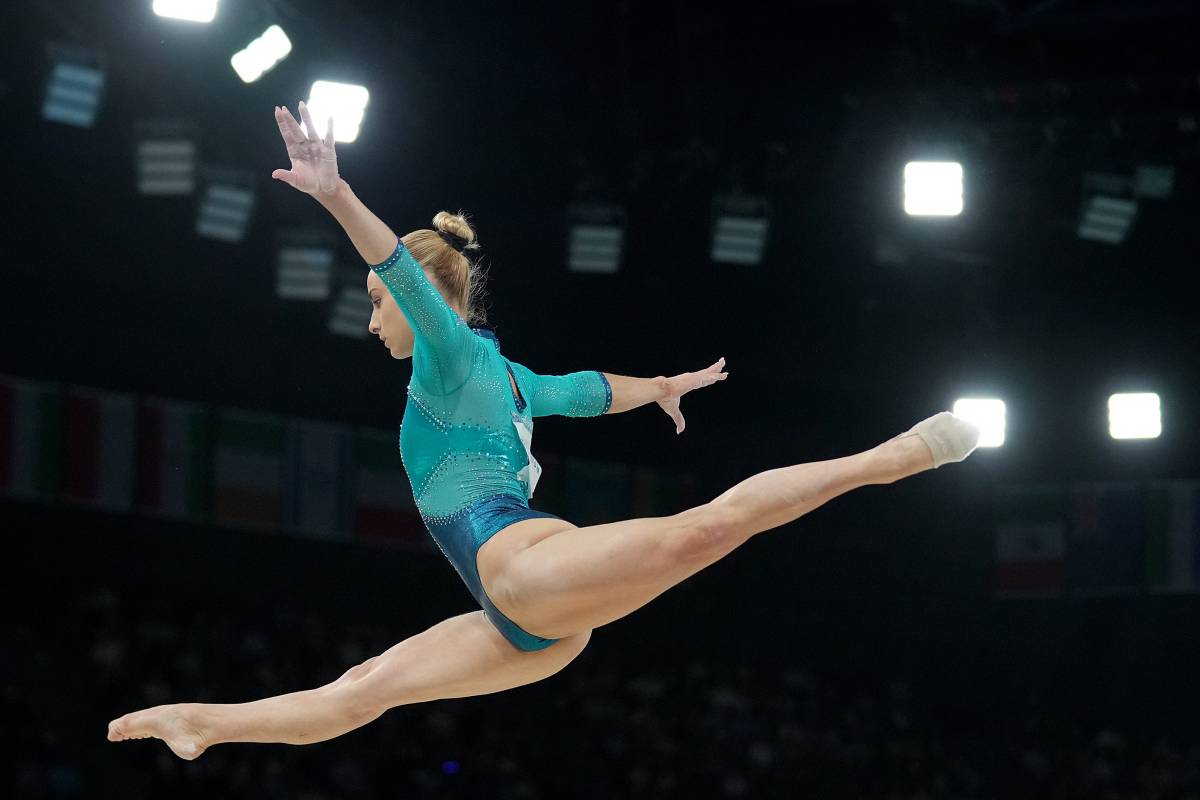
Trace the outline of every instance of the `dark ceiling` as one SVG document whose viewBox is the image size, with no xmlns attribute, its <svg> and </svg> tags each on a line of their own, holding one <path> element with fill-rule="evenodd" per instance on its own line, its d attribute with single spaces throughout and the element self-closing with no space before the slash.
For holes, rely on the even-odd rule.
<svg viewBox="0 0 1200 800">
<path fill-rule="evenodd" d="M 490 277 L 487 308 L 507 356 L 545 374 L 594 369 L 639 377 L 696 370 L 725 355 L 731 379 L 683 402 L 689 428 L 680 438 L 656 408 L 597 422 L 547 421 L 538 428 L 541 449 L 652 464 L 707 464 L 736 472 L 844 453 L 892 435 L 964 394 L 993 391 L 1009 404 L 1010 443 L 995 469 L 1070 478 L 1197 473 L 1198 345 L 1191 279 L 1200 255 L 1197 183 L 1200 4 L 1180 2 L 825 1 L 773 6 L 647 4 L 223 2 L 213 25 L 190 25 L 156 18 L 148 0 L 50 2 L 8 3 L 0 16 L 8 41 L 3 58 L 6 280 L 0 372 L 374 425 L 398 424 L 410 371 L 372 339 L 352 340 L 328 333 L 326 304 L 281 301 L 274 296 L 275 234 L 286 225 L 339 230 L 316 204 L 268 177 L 287 162 L 270 113 L 275 104 L 294 106 L 317 77 L 363 83 L 372 94 L 358 142 L 338 147 L 342 173 L 363 200 L 400 233 L 427 225 L 438 210 L 468 210 L 477 227 Z M 139 197 L 134 184 L 134 126 L 154 119 L 194 124 L 203 168 L 231 168 L 252 174 L 259 194 L 246 240 L 238 246 L 194 235 L 195 199 Z M 1173 196 L 1143 202 L 1131 238 L 1117 247 L 1081 241 L 1075 234 L 1087 171 L 1128 175 L 1143 162 L 1175 167 Z M 107 68 L 107 89 L 93 129 L 72 128 L 40 119 L 51 42 L 92 48 Z M 618 275 L 573 275 L 565 269 L 566 206 L 580 200 L 613 202 L 628 209 L 627 255 Z M 707 259 L 713 194 L 736 191 L 767 196 L 771 205 L 771 238 L 761 267 L 716 266 Z M 913 221 L 899 209 L 903 162 L 933 154 L 964 162 L 967 211 L 954 220 Z M 1163 395 L 1165 436 L 1141 449 L 1115 449 L 1104 433 L 1104 399 L 1124 387 Z M 294 41 L 292 54 L 259 82 L 245 86 L 228 67 L 229 55 L 274 20 Z M 361 285 L 365 267 L 345 245 L 338 279 Z"/>
</svg>

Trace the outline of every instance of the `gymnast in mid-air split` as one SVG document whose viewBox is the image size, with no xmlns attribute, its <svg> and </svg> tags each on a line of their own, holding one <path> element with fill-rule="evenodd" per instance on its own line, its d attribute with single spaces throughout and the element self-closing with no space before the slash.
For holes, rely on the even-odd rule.
<svg viewBox="0 0 1200 800">
<path fill-rule="evenodd" d="M 275 115 L 292 167 L 273 171 L 272 177 L 314 197 L 337 219 L 368 266 L 366 288 L 373 308 L 369 326 L 395 359 L 412 358 L 412 375 L 398 443 L 418 511 L 435 540 L 482 608 L 447 619 L 352 667 L 325 686 L 245 703 L 182 703 L 161 705 L 121 716 L 108 724 L 108 740 L 159 738 L 179 757 L 193 760 L 213 745 L 232 742 L 309 744 L 334 738 L 364 725 L 396 706 L 497 692 L 538 681 L 559 672 L 584 650 L 592 630 L 621 618 L 735 550 L 755 534 L 781 526 L 860 486 L 885 484 L 968 457 L 978 443 L 977 427 L 944 411 L 870 450 L 832 460 L 781 467 L 754 474 L 707 503 L 664 517 L 627 520 L 581 528 L 528 506 L 541 470 L 531 452 L 532 418 L 549 415 L 584 417 L 621 412 L 655 402 L 673 419 L 678 434 L 685 428 L 679 400 L 689 392 L 726 379 L 723 357 L 707 368 L 670 377 L 639 379 L 589 370 L 558 376 L 540 375 L 503 355 L 493 331 L 474 325 L 479 277 L 471 257 L 480 248 L 466 218 L 442 211 L 433 218 L 433 227 L 398 236 L 359 200 L 338 173 L 332 119 L 323 139 L 302 102 L 303 129 L 286 107 L 276 107 Z"/>
</svg>

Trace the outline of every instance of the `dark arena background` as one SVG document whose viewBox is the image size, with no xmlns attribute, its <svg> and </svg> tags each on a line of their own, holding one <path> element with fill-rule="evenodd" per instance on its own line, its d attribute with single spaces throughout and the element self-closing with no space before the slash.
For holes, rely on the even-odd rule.
<svg viewBox="0 0 1200 800">
<path fill-rule="evenodd" d="M 776 5 L 317 2 L 313 0 L 13 0 L 1 8 L 4 195 L 0 357 L 0 523 L 4 536 L 2 796 L 25 798 L 961 798 L 1200 799 L 1200 457 L 1196 269 L 1200 259 L 1200 3 L 1145 0 L 827 0 Z M 421 524 L 396 444 L 412 362 L 392 360 L 367 331 L 366 266 L 333 218 L 270 174 L 289 165 L 271 109 L 304 100 L 361 119 L 354 140 L 337 142 L 340 174 L 397 233 L 428 227 L 437 210 L 467 211 L 482 244 L 488 318 L 508 356 L 545 375 L 592 369 L 643 378 L 698 370 L 724 356 L 729 380 L 683 398 L 684 433 L 653 404 L 614 417 L 539 419 L 533 447 L 545 471 L 531 504 L 581 526 L 683 512 L 759 471 L 862 452 L 943 408 L 979 420 L 986 440 L 965 463 L 851 493 L 752 541 L 627 618 L 596 630 L 583 655 L 551 679 L 499 694 L 398 707 L 351 733 L 316 745 L 222 744 L 187 762 L 156 741 L 107 742 L 109 719 L 171 702 L 237 703 L 315 687 L 440 620 L 478 608 Z"/>
</svg>

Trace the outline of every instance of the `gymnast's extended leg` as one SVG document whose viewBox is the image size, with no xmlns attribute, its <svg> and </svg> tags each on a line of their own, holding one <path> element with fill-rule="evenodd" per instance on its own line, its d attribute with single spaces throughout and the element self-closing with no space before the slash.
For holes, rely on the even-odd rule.
<svg viewBox="0 0 1200 800">
<path fill-rule="evenodd" d="M 399 705 L 491 693 L 532 683 L 555 674 L 582 652 L 590 637 L 590 630 L 564 639 L 548 648 L 528 653 L 517 649 L 502 636 L 480 610 L 448 619 L 352 668 L 335 681 L 315 689 L 238 704 L 184 703 L 158 706 L 123 716 L 109 723 L 109 740 L 156 737 L 164 740 L 176 755 L 191 761 L 213 745 L 228 742 L 307 744 L 328 740 L 358 728 Z"/>
<path fill-rule="evenodd" d="M 489 597 L 501 611 L 528 632 L 549 639 L 603 626 L 632 612 L 676 584 L 727 555 L 757 533 L 789 523 L 841 494 L 869 484 L 886 484 L 948 462 L 964 459 L 978 441 L 978 429 L 945 412 L 916 425 L 913 430 L 867 451 L 839 459 L 773 469 L 753 475 L 706 504 L 668 517 L 646 518 L 546 533 L 526 521 L 498 534 L 482 546 L 477 563 Z"/>
</svg>

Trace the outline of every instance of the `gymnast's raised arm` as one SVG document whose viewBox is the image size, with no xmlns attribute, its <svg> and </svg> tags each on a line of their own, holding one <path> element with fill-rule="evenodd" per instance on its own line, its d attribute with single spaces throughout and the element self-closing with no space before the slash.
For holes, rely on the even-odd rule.
<svg viewBox="0 0 1200 800">
<path fill-rule="evenodd" d="M 409 322 L 416 338 L 424 340 L 433 351 L 442 351 L 444 358 L 438 359 L 443 371 L 462 372 L 450 368 L 457 345 L 467 329 L 393 231 L 358 199 L 346 182 L 338 175 L 332 117 L 324 140 L 319 138 L 307 107 L 302 101 L 298 108 L 308 130 L 307 135 L 287 108 L 275 107 L 275 117 L 292 163 L 291 170 L 275 169 L 272 177 L 312 196 L 332 214 L 345 230 L 361 257 L 375 269 Z M 449 381 L 451 376 L 442 375 L 442 380 Z"/>
</svg>

